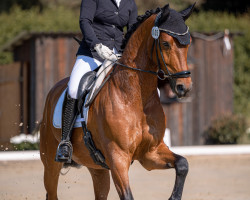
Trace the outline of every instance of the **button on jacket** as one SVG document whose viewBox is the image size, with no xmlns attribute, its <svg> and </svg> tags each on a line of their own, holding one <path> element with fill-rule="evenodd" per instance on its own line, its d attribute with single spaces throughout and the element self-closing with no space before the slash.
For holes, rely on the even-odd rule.
<svg viewBox="0 0 250 200">
<path fill-rule="evenodd" d="M 82 0 L 80 14 L 80 27 L 83 35 L 83 39 L 79 48 L 77 55 L 83 55 L 93 57 L 101 61 L 104 61 L 98 55 L 94 48 L 95 44 L 101 43 L 105 45 L 111 49 L 116 48 L 117 52 L 121 52 L 121 48 L 123 37 L 123 28 L 127 26 L 128 30 L 136 21 L 137 15 L 137 8 L 134 0 L 121 0 L 119 8 L 117 5 L 115 0 Z"/>
</svg>

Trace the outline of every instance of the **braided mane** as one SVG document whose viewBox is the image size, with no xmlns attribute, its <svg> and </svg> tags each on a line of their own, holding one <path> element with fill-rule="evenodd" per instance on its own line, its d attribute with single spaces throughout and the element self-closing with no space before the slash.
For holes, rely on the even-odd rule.
<svg viewBox="0 0 250 200">
<path fill-rule="evenodd" d="M 122 49 L 124 49 L 125 48 L 127 43 L 128 43 L 128 41 L 132 35 L 141 24 L 152 15 L 155 14 L 159 13 L 161 9 L 159 8 L 158 8 L 151 10 L 147 10 L 144 15 L 141 15 L 137 17 L 137 22 L 132 25 L 130 29 L 129 29 L 125 35 L 124 40 L 123 38 Z"/>
</svg>

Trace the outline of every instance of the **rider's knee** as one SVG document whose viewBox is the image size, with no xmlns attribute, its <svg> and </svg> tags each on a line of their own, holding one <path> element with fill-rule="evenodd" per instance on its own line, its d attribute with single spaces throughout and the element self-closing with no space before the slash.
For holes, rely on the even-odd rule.
<svg viewBox="0 0 250 200">
<path fill-rule="evenodd" d="M 68 90 L 68 94 L 70 98 L 78 99 L 77 98 L 78 87 L 71 87 L 73 86 L 70 87 L 69 85 Z"/>
<path fill-rule="evenodd" d="M 77 99 L 82 98 L 85 94 L 86 96 L 86 94 L 90 88 L 96 76 L 96 72 L 94 71 L 90 71 L 86 73 L 82 76 L 82 77 L 78 85 L 77 92 Z"/>
</svg>

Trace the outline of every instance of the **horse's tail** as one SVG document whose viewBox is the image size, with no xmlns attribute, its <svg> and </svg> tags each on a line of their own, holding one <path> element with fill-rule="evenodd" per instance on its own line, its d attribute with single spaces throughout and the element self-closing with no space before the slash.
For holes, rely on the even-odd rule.
<svg viewBox="0 0 250 200">
<path fill-rule="evenodd" d="M 32 132 L 31 135 L 35 135 L 39 133 L 41 124 L 42 123 L 42 119 L 39 123 L 37 123 L 35 128 Z"/>
<path fill-rule="evenodd" d="M 76 42 L 80 45 L 82 41 L 76 37 L 74 35 L 73 40 L 74 38 Z"/>
</svg>

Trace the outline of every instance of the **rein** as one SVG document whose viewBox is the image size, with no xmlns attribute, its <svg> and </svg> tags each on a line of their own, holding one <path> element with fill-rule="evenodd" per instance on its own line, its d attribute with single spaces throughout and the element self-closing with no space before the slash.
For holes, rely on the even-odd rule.
<svg viewBox="0 0 250 200">
<path fill-rule="evenodd" d="M 158 73 L 150 70 L 145 70 L 137 68 L 130 67 L 121 63 L 120 63 L 116 61 L 114 63 L 121 66 L 129 69 L 138 71 L 143 72 L 150 73 L 154 75 L 158 75 Z"/>
<path fill-rule="evenodd" d="M 119 61 L 112 62 L 114 63 L 121 66 L 129 69 L 138 71 L 143 72 L 150 73 L 154 75 L 157 75 L 160 80 L 165 80 L 166 78 L 171 79 L 182 78 L 186 78 L 190 77 L 191 72 L 189 71 L 183 71 L 172 74 L 169 70 L 165 61 L 162 50 L 161 48 L 159 39 L 155 39 L 152 47 L 151 54 L 151 59 L 152 57 L 152 56 L 154 48 L 155 47 L 157 61 L 158 67 L 158 72 L 156 72 L 149 70 L 145 70 L 137 68 L 134 68 L 123 64 L 118 62 Z M 167 71 L 167 75 L 161 68 L 160 65 L 160 61 L 158 53 L 157 45 L 158 45 L 160 52 L 161 57 L 165 67 Z"/>
</svg>

